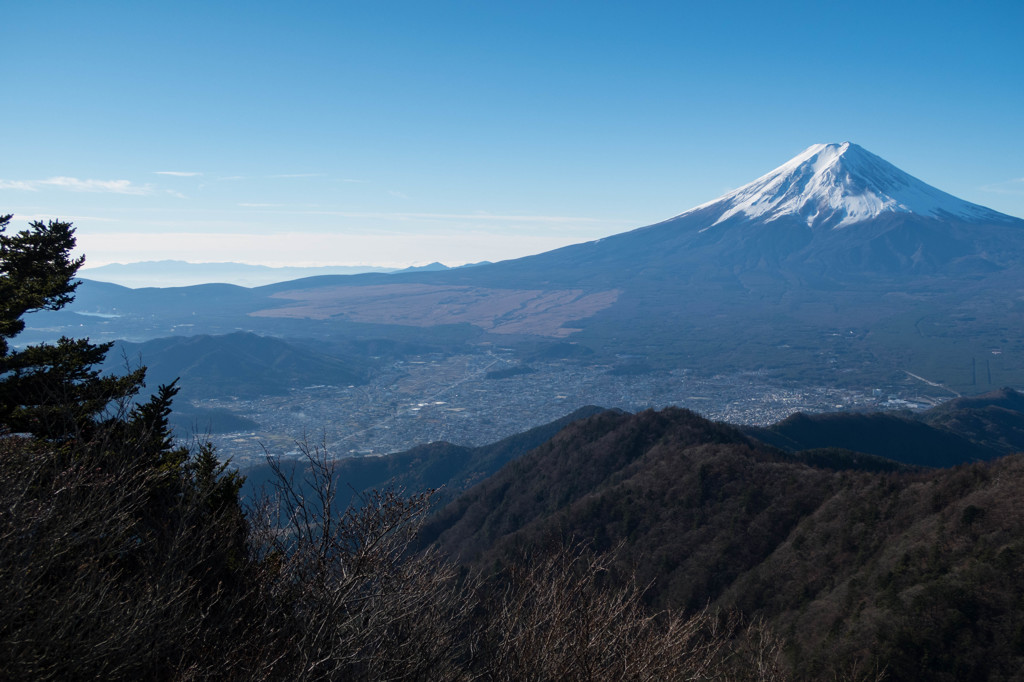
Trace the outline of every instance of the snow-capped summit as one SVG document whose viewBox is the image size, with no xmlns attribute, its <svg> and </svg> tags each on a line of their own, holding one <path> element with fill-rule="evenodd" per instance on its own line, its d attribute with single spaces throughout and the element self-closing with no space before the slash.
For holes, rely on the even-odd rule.
<svg viewBox="0 0 1024 682">
<path fill-rule="evenodd" d="M 856 144 L 845 142 L 841 144 L 816 144 L 764 176 L 713 201 L 691 209 L 677 218 L 699 211 L 719 215 L 706 229 L 737 216 L 768 223 L 784 216 L 799 216 L 809 227 L 837 229 L 876 218 L 887 213 L 909 213 L 924 217 L 1003 223 L 1015 219 L 984 207 L 964 201 L 924 183 Z"/>
</svg>

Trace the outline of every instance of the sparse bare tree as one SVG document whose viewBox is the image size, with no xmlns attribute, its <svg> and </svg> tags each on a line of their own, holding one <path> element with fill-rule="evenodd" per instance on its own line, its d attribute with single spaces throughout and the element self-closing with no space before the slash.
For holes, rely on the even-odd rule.
<svg viewBox="0 0 1024 682">
<path fill-rule="evenodd" d="M 613 555 L 593 556 L 574 547 L 561 547 L 538 559 L 520 561 L 512 566 L 504 588 L 499 594 L 486 621 L 484 678 L 491 680 L 654 680 L 711 679 L 726 642 L 709 611 L 686 618 L 670 613 L 649 614 L 641 601 L 642 591 L 632 582 L 621 588 L 606 583 Z"/>
<path fill-rule="evenodd" d="M 335 492 L 332 460 L 323 445 L 303 444 L 305 480 L 298 482 L 271 458 L 277 481 L 271 495 L 263 501 L 260 528 L 264 559 L 278 566 L 271 589 L 275 599 L 292 609 L 291 619 L 300 625 L 289 643 L 298 657 L 294 674 L 297 679 L 347 679 L 444 680 L 461 678 L 462 639 L 473 603 L 456 579 L 456 568 L 430 552 L 412 554 L 409 547 L 429 506 L 430 492 L 405 497 L 392 490 L 361 495 L 357 504 L 338 517 L 333 513 Z"/>
</svg>

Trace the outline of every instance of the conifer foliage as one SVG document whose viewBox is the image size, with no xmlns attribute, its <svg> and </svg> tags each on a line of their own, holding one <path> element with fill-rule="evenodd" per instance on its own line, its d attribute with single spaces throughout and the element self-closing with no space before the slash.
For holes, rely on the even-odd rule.
<svg viewBox="0 0 1024 682">
<path fill-rule="evenodd" d="M 119 377 L 105 376 L 96 368 L 111 345 L 64 337 L 55 343 L 13 348 L 10 341 L 25 328 L 24 315 L 39 310 L 57 310 L 71 301 L 77 283 L 73 278 L 83 259 L 70 257 L 75 243 L 73 226 L 63 221 L 32 222 L 27 230 L 7 235 L 11 215 L 0 217 L 0 583 L 5 595 L 0 601 L 0 675 L 14 679 L 153 678 L 173 677 L 184 659 L 194 667 L 210 646 L 203 643 L 232 623 L 236 615 L 227 596 L 237 601 L 247 539 L 245 519 L 237 499 L 242 479 L 224 468 L 207 445 L 194 452 L 173 443 L 167 420 L 177 386 L 161 386 L 148 402 L 131 404 L 146 376 L 143 368 Z"/>
<path fill-rule="evenodd" d="M 85 259 L 70 257 L 75 241 L 72 223 L 57 221 L 30 223 L 29 229 L 13 234 L 6 234 L 12 215 L 0 216 L 0 423 L 15 432 L 29 433 L 42 438 L 62 440 L 88 435 L 98 418 L 112 402 L 133 396 L 142 384 L 145 372 L 141 369 L 122 377 L 102 376 L 95 367 L 101 363 L 112 344 L 93 344 L 88 341 L 62 338 L 55 344 L 43 344 L 12 351 L 8 342 L 25 328 L 24 315 L 41 310 L 57 310 L 71 302 L 78 283 L 73 277 Z"/>
</svg>

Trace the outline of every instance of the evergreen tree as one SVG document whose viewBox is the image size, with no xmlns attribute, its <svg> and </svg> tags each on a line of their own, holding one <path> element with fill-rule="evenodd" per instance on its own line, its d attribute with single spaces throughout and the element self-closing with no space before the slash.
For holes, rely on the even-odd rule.
<svg viewBox="0 0 1024 682">
<path fill-rule="evenodd" d="M 56 678 L 157 679 L 174 675 L 176 666 L 217 654 L 205 641 L 215 641 L 235 625 L 237 605 L 246 589 L 247 525 L 238 497 L 243 478 L 219 462 L 208 443 L 194 454 L 173 441 L 168 421 L 177 385 L 161 386 L 149 400 L 131 406 L 131 401 L 143 385 L 144 367 L 122 377 L 104 376 L 97 369 L 111 345 L 70 338 L 13 350 L 9 341 L 25 329 L 24 315 L 35 311 L 57 310 L 69 303 L 78 284 L 73 278 L 84 259 L 70 257 L 75 244 L 73 225 L 64 221 L 32 222 L 27 230 L 6 235 L 11 216 L 0 216 L 0 508 L 10 512 L 0 515 L 0 580 L 8 597 L 0 601 L 0 678 Z"/>
<path fill-rule="evenodd" d="M 75 242 L 73 225 L 63 221 L 31 222 L 28 229 L 14 234 L 5 234 L 12 215 L 0 216 L 0 424 L 13 431 L 53 440 L 88 437 L 97 420 L 112 402 L 134 396 L 143 384 L 144 370 L 140 369 L 122 377 L 102 376 L 95 367 L 102 361 L 112 344 L 93 344 L 86 340 L 62 338 L 55 344 L 40 344 L 12 351 L 8 342 L 25 328 L 24 315 L 43 310 L 58 310 L 70 302 L 79 283 L 73 278 L 85 259 L 70 257 Z"/>
</svg>

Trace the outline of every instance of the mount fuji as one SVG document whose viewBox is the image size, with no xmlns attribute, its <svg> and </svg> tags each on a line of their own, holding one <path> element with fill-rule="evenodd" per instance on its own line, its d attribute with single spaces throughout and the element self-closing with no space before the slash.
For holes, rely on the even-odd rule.
<svg viewBox="0 0 1024 682">
<path fill-rule="evenodd" d="M 80 288 L 76 307 L 96 314 L 116 310 L 119 326 L 152 319 L 154 307 L 179 325 L 199 334 L 245 329 L 278 335 L 377 336 L 552 347 L 553 356 L 603 358 L 612 365 L 627 357 L 648 367 L 773 371 L 795 379 L 846 383 L 889 382 L 915 375 L 965 391 L 1024 384 L 1024 220 L 958 199 L 908 174 L 854 143 L 815 144 L 774 170 L 744 186 L 662 222 L 603 239 L 514 260 L 446 271 L 316 277 L 251 289 L 198 287 L 168 290 L 137 290 L 92 286 Z"/>
<path fill-rule="evenodd" d="M 887 214 L 911 214 L 943 220 L 961 220 L 998 223 L 1013 222 L 1013 218 L 984 207 L 966 202 L 926 184 L 855 144 L 847 142 L 840 144 L 816 144 L 768 174 L 718 199 L 699 206 L 677 217 L 709 209 L 718 210 L 718 217 L 707 230 L 738 215 L 766 223 L 790 216 L 798 217 L 814 230 L 837 229 L 879 218 Z"/>
<path fill-rule="evenodd" d="M 958 276 L 1003 271 L 1024 265 L 1024 221 L 954 197 L 929 185 L 857 145 L 847 142 L 840 144 L 815 144 L 769 173 L 725 195 L 662 222 L 608 238 L 504 264 L 508 268 L 552 267 L 560 260 L 576 281 L 588 264 L 650 274 L 653 268 L 671 279 L 681 279 L 691 284 L 717 277 L 740 277 L 758 272 L 784 276 L 792 285 L 794 276 L 806 286 L 828 286 L 825 281 L 852 281 L 880 277 L 899 280 L 927 275 Z M 601 272 L 588 273 L 603 280 Z"/>
</svg>

